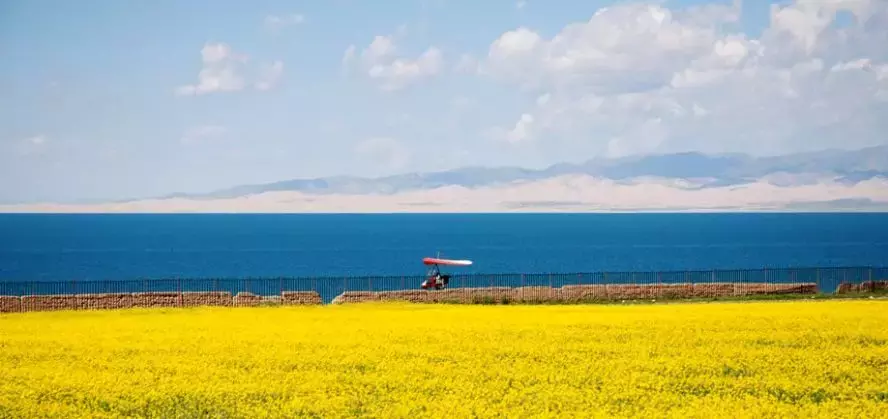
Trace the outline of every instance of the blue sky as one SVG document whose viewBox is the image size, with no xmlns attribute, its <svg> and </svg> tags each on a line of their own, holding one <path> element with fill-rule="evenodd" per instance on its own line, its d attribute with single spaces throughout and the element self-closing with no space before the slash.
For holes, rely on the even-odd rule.
<svg viewBox="0 0 888 419">
<path fill-rule="evenodd" d="M 154 2 L 10 0 L 0 6 L 0 201 L 110 199 L 205 191 L 241 184 L 344 174 L 370 176 L 478 165 L 515 165 L 534 167 L 595 157 L 690 150 L 773 154 L 831 147 L 858 147 L 884 143 L 888 71 L 884 39 L 888 14 L 883 2 L 860 0 L 831 2 L 777 1 L 784 18 L 772 20 L 771 5 L 763 1 L 663 1 L 641 2 L 585 1 L 354 1 Z M 203 50 L 210 61 L 205 92 L 199 86 Z M 838 21 L 822 25 L 823 15 Z M 343 62 L 351 46 L 354 59 Z"/>
</svg>

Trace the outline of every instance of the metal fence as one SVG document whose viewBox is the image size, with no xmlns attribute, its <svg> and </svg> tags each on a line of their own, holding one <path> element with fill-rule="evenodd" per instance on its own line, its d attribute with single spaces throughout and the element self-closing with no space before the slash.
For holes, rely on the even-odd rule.
<svg viewBox="0 0 888 419">
<path fill-rule="evenodd" d="M 477 293 L 484 290 L 496 289 L 502 297 L 503 289 L 532 290 L 538 293 L 550 289 L 594 290 L 596 286 L 610 286 L 611 290 L 634 290 L 646 296 L 659 296 L 680 284 L 706 292 L 693 291 L 694 296 L 735 295 L 746 292 L 767 294 L 792 293 L 799 290 L 798 286 L 806 284 L 803 293 L 835 293 L 843 283 L 854 285 L 856 290 L 888 281 L 888 267 L 815 267 L 809 268 L 715 270 L 701 271 L 548 273 L 474 274 L 452 276 L 445 293 Z M 0 296 L 13 297 L 38 296 L 57 296 L 154 293 L 159 294 L 225 293 L 258 299 L 275 299 L 287 294 L 316 293 L 323 304 L 331 303 L 339 295 L 365 295 L 370 292 L 416 293 L 425 276 L 406 276 L 233 278 L 180 278 L 101 281 L 0 281 Z M 634 296 L 628 291 L 606 291 L 613 295 Z M 427 295 L 442 291 L 421 291 Z"/>
</svg>

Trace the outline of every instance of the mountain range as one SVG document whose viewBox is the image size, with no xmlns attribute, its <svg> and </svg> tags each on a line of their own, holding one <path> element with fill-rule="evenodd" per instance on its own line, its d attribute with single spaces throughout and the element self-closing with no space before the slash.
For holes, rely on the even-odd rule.
<svg viewBox="0 0 888 419">
<path fill-rule="evenodd" d="M 264 212 L 274 213 L 411 212 L 509 212 L 734 211 L 888 211 L 888 145 L 853 150 L 827 150 L 767 157 L 758 157 L 742 154 L 704 154 L 695 152 L 645 155 L 619 158 L 596 158 L 577 164 L 563 163 L 536 170 L 514 167 L 469 167 L 430 173 L 408 173 L 375 178 L 344 176 L 287 180 L 264 184 L 244 185 L 198 194 L 180 194 L 112 202 L 69 204 L 59 203 L 0 205 L 0 212 Z"/>
<path fill-rule="evenodd" d="M 856 150 L 830 150 L 766 157 L 755 157 L 739 153 L 710 155 L 695 152 L 644 155 L 620 158 L 595 158 L 579 164 L 562 163 L 553 165 L 541 170 L 534 170 L 515 167 L 469 167 L 430 173 L 412 173 L 373 178 L 342 176 L 287 180 L 263 184 L 245 185 L 199 194 L 172 194 L 158 198 L 217 199 L 233 198 L 270 192 L 293 191 L 316 195 L 335 194 L 352 195 L 375 194 L 394 194 L 408 191 L 425 190 L 449 186 L 472 188 L 495 186 L 519 182 L 535 181 L 567 175 L 582 175 L 619 181 L 643 178 L 681 179 L 693 181 L 696 188 L 720 187 L 746 184 L 769 176 L 781 174 L 785 176 L 773 178 L 771 183 L 788 186 L 811 183 L 826 176 L 843 183 L 853 183 L 878 177 L 888 178 L 888 144 Z"/>
</svg>

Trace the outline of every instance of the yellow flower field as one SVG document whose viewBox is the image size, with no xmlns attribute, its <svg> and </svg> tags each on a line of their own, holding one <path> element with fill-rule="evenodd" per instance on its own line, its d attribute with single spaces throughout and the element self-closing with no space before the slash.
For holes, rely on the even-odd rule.
<svg viewBox="0 0 888 419">
<path fill-rule="evenodd" d="M 560 306 L 458 306 L 383 304 L 304 307 L 218 308 L 0 314 L 0 417 L 353 417 L 613 417 L 617 416 L 688 417 L 886 417 L 888 409 L 888 301 L 867 300 L 697 304 Z"/>
</svg>

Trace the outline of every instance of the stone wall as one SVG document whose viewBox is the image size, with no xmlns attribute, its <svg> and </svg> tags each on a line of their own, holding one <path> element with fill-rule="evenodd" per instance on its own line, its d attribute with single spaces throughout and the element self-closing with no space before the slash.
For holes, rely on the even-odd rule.
<svg viewBox="0 0 888 419">
<path fill-rule="evenodd" d="M 459 288 L 432 291 L 414 290 L 367 292 L 346 292 L 336 297 L 332 303 L 337 304 L 376 301 L 404 301 L 422 303 L 441 303 L 506 302 L 520 303 L 525 302 L 580 302 L 585 301 L 610 300 L 663 299 L 730 297 L 761 295 L 800 294 L 817 294 L 817 285 L 813 283 L 789 284 L 757 283 L 698 283 L 696 284 L 661 284 L 640 285 L 622 284 L 600 285 L 569 285 L 558 288 L 548 287 L 505 287 Z"/>
<path fill-rule="evenodd" d="M 421 290 L 405 290 L 372 292 L 362 291 L 346 292 L 333 299 L 333 304 L 379 301 L 403 301 L 421 303 L 508 303 L 584 302 L 650 299 L 657 300 L 791 294 L 817 294 L 817 285 L 812 283 L 688 283 L 684 284 L 646 284 L 568 285 L 558 288 L 542 286 L 524 287 L 502 287 L 456 288 L 433 291 Z M 264 296 L 243 292 L 233 296 L 228 292 L 154 292 L 97 294 L 0 296 L 0 313 L 35 311 L 176 307 L 220 306 L 225 307 L 248 307 L 266 305 L 323 305 L 321 295 L 314 291 L 284 291 L 280 295 Z M 836 294 L 888 290 L 888 279 L 854 284 L 843 283 L 837 288 Z"/>
<path fill-rule="evenodd" d="M 256 306 L 270 304 L 301 305 L 313 304 L 318 305 L 322 303 L 320 294 L 313 291 L 285 291 L 279 296 L 259 296 L 248 293 L 240 293 L 233 297 L 230 292 L 153 292 L 94 294 L 42 295 L 10 296 L 0 296 L 0 313 L 34 311 L 109 309 L 175 307 L 222 306 Z"/>
<path fill-rule="evenodd" d="M 888 291 L 888 279 L 883 280 L 867 281 L 858 284 L 852 283 L 841 283 L 837 288 L 836 293 L 839 294 L 858 293 L 863 292 L 873 292 Z"/>
</svg>

